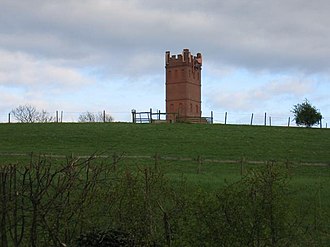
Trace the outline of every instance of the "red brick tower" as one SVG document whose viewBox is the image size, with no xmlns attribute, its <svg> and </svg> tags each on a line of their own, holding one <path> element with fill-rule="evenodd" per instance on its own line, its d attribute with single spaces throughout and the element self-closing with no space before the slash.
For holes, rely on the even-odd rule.
<svg viewBox="0 0 330 247">
<path fill-rule="evenodd" d="M 165 57 L 166 67 L 166 106 L 167 120 L 168 122 L 183 121 L 189 121 L 194 118 L 201 118 L 201 76 L 202 56 L 199 52 L 196 56 L 191 55 L 189 49 L 184 49 L 182 54 L 170 56 L 170 51 L 167 51 Z"/>
</svg>

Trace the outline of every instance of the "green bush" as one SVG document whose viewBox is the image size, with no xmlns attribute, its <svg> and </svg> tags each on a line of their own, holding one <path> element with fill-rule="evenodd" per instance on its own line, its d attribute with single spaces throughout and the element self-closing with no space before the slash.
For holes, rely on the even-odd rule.
<svg viewBox="0 0 330 247">
<path fill-rule="evenodd" d="M 81 234 L 77 240 L 77 247 L 107 247 L 111 246 L 112 247 L 116 247 L 135 246 L 134 240 L 130 237 L 130 235 L 124 232 L 116 230 L 110 230 L 106 231 L 100 230 L 99 231 L 93 230 L 95 231 L 88 232 L 84 234 Z"/>
<path fill-rule="evenodd" d="M 287 167 L 283 164 L 271 162 L 255 169 L 251 169 L 237 182 L 228 184 L 215 191 L 207 191 L 202 188 L 188 187 L 184 180 L 173 184 L 161 169 L 162 165 L 146 167 L 126 167 L 123 161 L 115 168 L 109 164 L 96 161 L 91 157 L 87 159 L 69 158 L 65 162 L 41 157 L 31 159 L 30 165 L 13 165 L 0 167 L 0 246 L 18 246 L 23 244 L 29 246 L 133 246 L 254 246 L 327 246 L 330 240 L 329 233 L 329 215 L 323 210 L 321 202 L 316 191 L 315 200 L 311 200 L 309 207 L 302 208 L 295 190 L 291 188 Z"/>
<path fill-rule="evenodd" d="M 294 106 L 291 112 L 294 114 L 294 118 L 297 125 L 303 125 L 307 127 L 310 127 L 321 122 L 322 118 L 322 116 L 320 112 L 316 107 L 311 105 L 307 99 L 305 99 L 303 103 L 295 105 Z"/>
<path fill-rule="evenodd" d="M 329 241 L 329 236 L 325 234 L 327 228 L 316 230 L 315 225 L 307 219 L 306 215 L 312 216 L 315 212 L 311 210 L 303 210 L 299 207 L 294 194 L 289 184 L 290 180 L 286 170 L 279 164 L 271 162 L 264 167 L 257 169 L 250 170 L 241 180 L 233 184 L 229 184 L 215 193 L 210 193 L 203 191 L 199 191 L 191 202 L 189 208 L 190 212 L 182 223 L 182 227 L 184 234 L 182 242 L 188 243 L 189 246 L 303 246 L 307 245 L 316 246 L 326 246 Z M 321 225 L 326 218 L 322 220 L 318 217 L 318 224 Z"/>
</svg>

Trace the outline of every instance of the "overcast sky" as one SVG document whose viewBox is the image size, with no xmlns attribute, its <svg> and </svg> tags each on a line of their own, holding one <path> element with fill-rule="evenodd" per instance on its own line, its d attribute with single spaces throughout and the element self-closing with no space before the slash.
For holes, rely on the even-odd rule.
<svg viewBox="0 0 330 247">
<path fill-rule="evenodd" d="M 223 121 L 224 112 L 236 118 L 249 118 L 251 113 L 260 114 L 266 113 L 275 117 L 287 119 L 294 104 L 300 103 L 306 98 L 322 112 L 325 122 L 330 122 L 329 78 L 330 74 L 330 0 L 166 0 L 0 0 L 0 122 L 6 121 L 7 114 L 18 105 L 30 104 L 50 112 L 63 111 L 66 116 L 74 113 L 88 111 L 106 111 L 112 114 L 117 121 L 129 121 L 131 108 L 140 111 L 155 109 L 165 110 L 164 54 L 168 49 L 173 54 L 180 54 L 184 48 L 189 48 L 193 54 L 200 52 L 203 56 L 202 87 L 202 109 L 205 116 L 212 110 L 219 122 Z"/>
</svg>

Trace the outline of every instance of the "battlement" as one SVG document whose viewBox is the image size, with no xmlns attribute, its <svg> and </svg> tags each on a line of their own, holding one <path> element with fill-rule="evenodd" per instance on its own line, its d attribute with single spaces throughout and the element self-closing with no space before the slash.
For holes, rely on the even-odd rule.
<svg viewBox="0 0 330 247">
<path fill-rule="evenodd" d="M 170 66 L 172 65 L 174 66 L 192 64 L 190 65 L 195 66 L 197 63 L 200 67 L 202 64 L 202 57 L 201 53 L 197 53 L 196 57 L 195 55 L 194 57 L 189 50 L 190 49 L 183 49 L 183 50 L 182 54 L 175 55 L 171 55 L 170 52 L 171 51 L 166 51 L 165 58 L 165 62 L 166 66 Z"/>
</svg>

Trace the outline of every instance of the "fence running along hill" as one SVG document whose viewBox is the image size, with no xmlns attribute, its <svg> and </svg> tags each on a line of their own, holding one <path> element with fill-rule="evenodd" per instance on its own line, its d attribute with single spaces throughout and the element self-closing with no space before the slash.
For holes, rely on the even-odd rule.
<svg viewBox="0 0 330 247">
<path fill-rule="evenodd" d="M 220 112 L 211 112 L 209 117 L 202 117 L 207 123 L 222 124 L 250 125 L 271 126 L 283 126 L 296 127 L 293 116 L 289 116 L 286 114 L 258 113 L 242 113 Z M 103 110 L 98 112 L 90 112 L 93 114 L 109 114 L 114 117 L 114 121 L 125 122 L 147 123 L 161 121 L 161 122 L 166 120 L 166 113 L 162 113 L 158 110 L 154 112 L 153 111 L 137 112 L 135 110 L 136 116 L 135 120 L 132 116 L 132 112 L 107 112 Z M 65 123 L 70 123 L 79 122 L 79 116 L 87 112 L 73 112 L 58 111 L 49 114 L 54 118 L 54 122 Z M 8 113 L 0 113 L 0 123 L 17 123 L 17 121 L 12 114 Z M 330 116 L 323 116 L 322 123 L 313 127 L 328 128 L 328 123 Z"/>
<path fill-rule="evenodd" d="M 256 114 L 228 113 L 229 112 L 221 113 L 211 111 L 210 115 L 209 117 L 191 118 L 183 119 L 183 123 L 185 121 L 193 123 L 226 124 L 249 125 L 272 126 L 288 126 L 286 127 L 296 126 L 293 115 L 288 117 L 283 114 L 274 114 L 260 113 Z M 162 113 L 158 110 L 154 113 L 151 108 L 150 111 L 138 112 L 136 110 L 132 110 L 132 123 L 141 123 L 166 122 L 166 115 L 170 114 L 174 115 L 179 121 L 182 120 L 177 113 Z M 327 128 L 327 124 L 326 120 L 330 118 L 330 117 L 323 117 L 321 123 L 314 127 Z"/>
<path fill-rule="evenodd" d="M 249 160 L 242 156 L 240 159 L 228 159 L 210 158 L 199 155 L 195 157 L 168 156 L 164 156 L 157 153 L 154 155 L 129 155 L 113 153 L 112 155 L 79 155 L 74 157 L 78 159 L 90 159 L 88 158 L 97 159 L 112 159 L 114 163 L 118 162 L 120 160 L 151 160 L 157 163 L 161 161 L 168 162 L 175 161 L 192 162 L 198 165 L 205 164 L 235 164 L 239 165 L 246 164 L 253 164 L 257 165 L 261 164 L 265 164 L 269 162 L 281 162 L 286 164 L 286 166 L 296 165 L 313 166 L 324 166 L 328 167 L 329 163 L 314 162 L 310 162 L 281 160 L 276 161 L 268 160 Z M 0 157 L 26 157 L 30 158 L 34 156 L 39 156 L 47 158 L 61 159 L 65 159 L 69 157 L 65 155 L 53 154 L 45 154 L 25 153 L 8 153 L 0 152 Z"/>
</svg>

